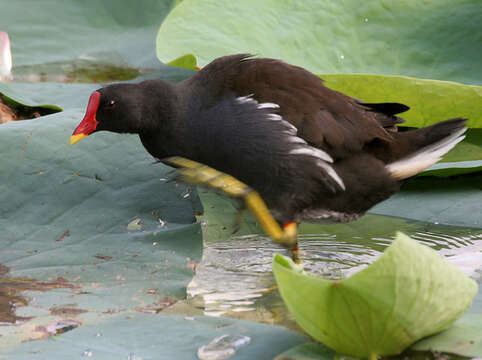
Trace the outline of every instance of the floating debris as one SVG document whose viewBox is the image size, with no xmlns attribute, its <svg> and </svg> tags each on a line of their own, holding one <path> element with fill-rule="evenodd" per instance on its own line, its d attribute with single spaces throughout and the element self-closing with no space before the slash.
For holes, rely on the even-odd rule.
<svg viewBox="0 0 482 360">
<path fill-rule="evenodd" d="M 64 232 L 63 232 L 60 237 L 56 240 L 56 242 L 60 242 L 64 240 L 65 238 L 70 236 L 70 231 L 68 230 Z"/>
<path fill-rule="evenodd" d="M 88 310 L 82 309 L 76 307 L 75 308 L 76 304 L 67 304 L 63 306 L 53 306 L 49 309 L 52 316 L 53 315 L 65 317 L 70 317 L 75 316 L 88 312 Z"/>
<path fill-rule="evenodd" d="M 231 357 L 235 354 L 237 349 L 241 347 L 250 343 L 251 339 L 250 337 L 242 335 L 235 335 L 225 334 L 216 338 L 210 343 L 208 345 L 204 345 L 199 348 L 197 352 L 197 355 L 200 360 L 221 360 L 226 359 Z"/>
<path fill-rule="evenodd" d="M 141 218 L 137 218 L 133 220 L 127 225 L 127 230 L 130 231 L 137 231 L 142 229 L 142 224 L 143 226 L 142 220 Z"/>
<path fill-rule="evenodd" d="M 88 357 L 92 357 L 93 354 L 91 350 L 88 349 L 86 350 L 82 353 L 82 356 Z"/>
<path fill-rule="evenodd" d="M 79 321 L 71 319 L 64 319 L 59 321 L 52 324 L 50 324 L 44 327 L 37 327 L 36 331 L 43 331 L 48 335 L 46 336 L 51 336 L 61 334 L 74 329 L 78 327 L 81 323 Z"/>
<path fill-rule="evenodd" d="M 108 261 L 112 259 L 112 257 L 107 255 L 103 255 L 97 254 L 99 255 L 95 255 L 92 257 L 99 259 Z"/>
</svg>

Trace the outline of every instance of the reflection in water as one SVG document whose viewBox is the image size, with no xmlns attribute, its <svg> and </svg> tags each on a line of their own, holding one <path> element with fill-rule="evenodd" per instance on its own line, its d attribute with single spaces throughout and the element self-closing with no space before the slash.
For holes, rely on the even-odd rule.
<svg viewBox="0 0 482 360">
<path fill-rule="evenodd" d="M 255 310 L 255 299 L 260 297 L 274 285 L 271 273 L 271 260 L 275 253 L 281 251 L 270 240 L 256 236 L 243 236 L 228 242 L 216 243 L 206 247 L 203 254 L 203 259 L 196 269 L 196 275 L 188 286 L 188 294 L 193 297 L 193 304 L 198 307 L 202 307 L 206 315 L 218 316 L 223 315 L 230 311 L 237 312 L 251 311 Z"/>
<path fill-rule="evenodd" d="M 482 279 L 482 231 L 477 232 L 467 232 L 463 235 L 460 231 L 457 235 L 450 235 L 449 233 L 441 234 L 437 232 L 418 232 L 410 235 L 415 239 L 435 249 L 451 263 L 456 266 L 467 275 L 479 280 Z"/>
<path fill-rule="evenodd" d="M 422 243 L 435 249 L 468 275 L 476 279 L 482 279 L 482 230 L 477 230 L 441 225 L 435 225 L 374 215 L 370 215 L 356 223 L 341 225 L 317 225 L 309 224 L 301 226 L 300 246 L 304 254 L 303 265 L 306 271 L 320 277 L 338 279 L 348 276 L 372 263 L 392 241 L 395 235 L 393 229 L 399 229 Z M 286 326 L 290 328 L 297 328 L 285 307 L 275 288 L 275 283 L 271 270 L 271 262 L 275 253 L 288 253 L 264 236 L 258 235 L 246 235 L 234 236 L 227 240 L 210 242 L 208 237 L 205 246 L 202 262 L 198 265 L 195 277 L 188 287 L 189 303 L 206 315 L 217 316 L 226 316 Z"/>
<path fill-rule="evenodd" d="M 108 83 L 118 81 L 140 81 L 140 80 L 160 78 L 168 81 L 175 82 L 183 81 L 195 72 L 191 70 L 164 65 L 155 61 L 147 67 L 138 68 L 130 66 L 119 54 L 107 52 L 94 54 L 63 62 L 55 62 L 40 64 L 20 66 L 15 66 L 13 70 L 13 76 L 12 81 L 17 82 L 51 82 L 74 83 Z"/>
</svg>

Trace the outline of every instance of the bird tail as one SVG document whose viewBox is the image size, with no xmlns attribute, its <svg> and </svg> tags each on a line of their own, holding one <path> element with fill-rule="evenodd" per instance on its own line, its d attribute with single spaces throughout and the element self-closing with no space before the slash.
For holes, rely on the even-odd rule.
<svg viewBox="0 0 482 360">
<path fill-rule="evenodd" d="M 386 165 L 386 168 L 393 178 L 400 180 L 413 176 L 421 172 L 437 162 L 458 143 L 465 138 L 464 134 L 467 129 L 465 125 L 467 119 L 459 118 L 453 118 L 424 128 L 403 132 L 397 133 L 396 140 L 400 141 L 406 145 L 405 148 L 409 150 L 398 159 Z"/>
</svg>

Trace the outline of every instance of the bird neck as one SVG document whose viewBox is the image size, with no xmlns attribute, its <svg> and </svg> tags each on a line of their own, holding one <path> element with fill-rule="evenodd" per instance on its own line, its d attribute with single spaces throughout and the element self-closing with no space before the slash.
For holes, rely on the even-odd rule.
<svg viewBox="0 0 482 360">
<path fill-rule="evenodd" d="M 143 94 L 143 98 L 146 99 L 142 104 L 141 112 L 141 116 L 139 119 L 139 123 L 135 125 L 135 132 L 140 133 L 155 133 L 169 131 L 173 126 L 176 121 L 178 100 L 174 84 L 157 79 L 145 81 L 140 84 Z"/>
</svg>

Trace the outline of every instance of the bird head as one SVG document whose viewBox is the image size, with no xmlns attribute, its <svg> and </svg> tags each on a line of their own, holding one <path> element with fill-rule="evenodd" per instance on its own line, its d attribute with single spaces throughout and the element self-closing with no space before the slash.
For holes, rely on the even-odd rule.
<svg viewBox="0 0 482 360">
<path fill-rule="evenodd" d="M 85 115 L 83 119 L 74 131 L 70 139 L 70 145 L 76 143 L 92 133 L 103 130 L 120 133 L 138 133 L 142 102 L 143 101 L 139 101 L 139 87 L 135 84 L 114 84 L 94 91 L 90 96 Z"/>
</svg>

